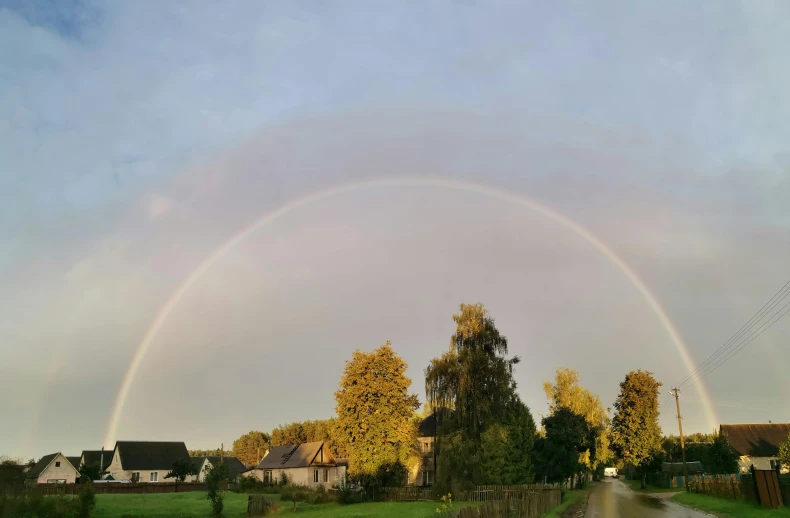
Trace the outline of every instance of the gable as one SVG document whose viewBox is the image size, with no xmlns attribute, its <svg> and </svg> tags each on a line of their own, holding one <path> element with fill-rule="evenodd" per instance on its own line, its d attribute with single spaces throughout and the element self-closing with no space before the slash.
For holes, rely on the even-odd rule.
<svg viewBox="0 0 790 518">
<path fill-rule="evenodd" d="M 49 454 L 42 457 L 26 474 L 27 477 L 32 478 L 37 478 L 51 466 L 54 466 L 56 462 L 61 462 L 61 467 L 66 466 L 70 466 L 76 473 L 78 470 L 67 457 L 66 457 L 59 452 L 57 453 Z"/>
</svg>

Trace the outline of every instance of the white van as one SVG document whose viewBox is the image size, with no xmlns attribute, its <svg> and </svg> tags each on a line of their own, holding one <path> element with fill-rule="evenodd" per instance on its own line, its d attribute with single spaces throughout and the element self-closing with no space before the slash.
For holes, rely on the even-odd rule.
<svg viewBox="0 0 790 518">
<path fill-rule="evenodd" d="M 607 477 L 616 477 L 618 476 L 617 472 L 617 468 L 611 467 L 607 467 L 604 471 L 604 476 Z"/>
</svg>

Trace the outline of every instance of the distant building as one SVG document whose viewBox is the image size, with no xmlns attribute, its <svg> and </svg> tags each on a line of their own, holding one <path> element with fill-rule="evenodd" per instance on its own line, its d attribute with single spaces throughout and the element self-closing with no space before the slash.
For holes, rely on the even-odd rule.
<svg viewBox="0 0 790 518">
<path fill-rule="evenodd" d="M 25 474 L 30 483 L 51 483 L 74 484 L 79 477 L 79 470 L 73 463 L 78 461 L 79 457 L 67 457 L 59 452 L 43 456 L 33 467 L 31 467 Z"/>
<path fill-rule="evenodd" d="M 273 483 L 278 482 L 284 474 L 290 483 L 309 487 L 341 485 L 346 484 L 346 473 L 347 467 L 337 462 L 324 442 L 313 442 L 297 445 L 273 446 L 257 466 L 245 472 L 245 476 L 252 476 L 264 482 Z"/>
<path fill-rule="evenodd" d="M 85 466 L 99 466 L 100 470 L 102 473 L 107 470 L 112 460 L 113 454 L 113 450 L 84 450 L 79 460 L 78 468 Z"/>
<path fill-rule="evenodd" d="M 196 476 L 190 477 L 186 480 L 191 481 L 204 482 L 206 474 L 216 465 L 220 463 L 220 456 L 203 456 L 199 457 L 191 457 L 198 473 Z M 238 458 L 231 456 L 223 456 L 221 460 L 228 468 L 231 480 L 236 480 L 240 475 L 249 470 Z"/>
<path fill-rule="evenodd" d="M 411 485 L 424 486 L 431 486 L 435 481 L 435 442 L 437 431 L 437 419 L 434 413 L 421 420 L 418 426 L 417 439 L 417 446 L 419 453 L 418 462 L 412 464 L 409 471 L 408 482 Z"/>
<path fill-rule="evenodd" d="M 182 460 L 191 460 L 184 442 L 117 441 L 112 454 L 112 458 L 108 470 L 115 481 L 131 480 L 154 483 L 171 481 L 163 478 L 171 471 L 175 462 Z"/>
<path fill-rule="evenodd" d="M 739 468 L 742 474 L 748 472 L 753 464 L 756 469 L 766 470 L 775 469 L 779 464 L 778 453 L 780 444 L 787 440 L 790 433 L 790 423 L 778 423 L 774 424 L 746 424 L 720 425 L 720 432 L 726 436 L 730 445 L 739 453 Z M 782 473 L 787 473 L 788 469 L 782 469 Z"/>
</svg>

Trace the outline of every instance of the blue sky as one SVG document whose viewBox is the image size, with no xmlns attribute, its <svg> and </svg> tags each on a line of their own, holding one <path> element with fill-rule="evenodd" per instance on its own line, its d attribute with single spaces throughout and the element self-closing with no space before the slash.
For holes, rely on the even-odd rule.
<svg viewBox="0 0 790 518">
<path fill-rule="evenodd" d="M 659 298 L 700 360 L 722 343 L 787 280 L 790 182 L 788 41 L 790 9 L 784 2 L 527 3 L 523 2 L 31 2 L 0 0 L 0 373 L 0 391 L 35 381 L 36 389 L 0 406 L 11 419 L 0 425 L 0 453 L 32 456 L 99 446 L 120 380 L 133 350 L 168 295 L 200 260 L 250 221 L 295 197 L 348 181 L 404 175 L 466 180 L 530 196 L 583 223 L 632 265 Z M 183 300 L 146 361 L 122 422 L 126 438 L 183 439 L 196 447 L 231 441 L 246 430 L 332 414 L 335 380 L 354 347 L 373 348 L 389 338 L 407 359 L 419 394 L 423 366 L 446 346 L 454 307 L 461 301 L 485 301 L 525 361 L 520 387 L 535 415 L 545 409 L 540 384 L 559 365 L 580 368 L 583 382 L 612 401 L 620 378 L 631 368 L 650 368 L 668 384 L 681 378 L 679 359 L 634 291 L 591 251 L 536 217 L 488 200 L 435 190 L 394 189 L 350 194 L 294 213 L 236 248 Z M 780 375 L 788 326 L 780 322 L 710 380 L 724 421 L 790 421 L 790 406 L 775 394 L 790 387 Z M 269 375 L 262 383 L 270 388 L 301 374 L 317 384 L 293 392 L 292 401 L 261 404 L 244 382 L 289 350 L 310 352 L 312 346 L 327 367 Z M 185 388 L 187 380 L 206 380 L 221 359 L 224 384 L 208 393 Z M 222 422 L 196 427 L 202 409 L 225 411 Z M 65 418 L 71 431 L 64 438 L 47 431 Z M 474 253 L 476 239 L 503 253 Z M 690 429 L 708 428 L 693 412 L 687 418 Z M 465 290 L 457 285 L 471 271 L 480 272 Z M 735 405 L 777 409 L 771 415 Z M 392 322 L 416 322 L 409 333 Z M 72 402 L 83 401 L 86 409 L 75 414 Z M 661 424 L 673 431 L 670 410 Z"/>
</svg>

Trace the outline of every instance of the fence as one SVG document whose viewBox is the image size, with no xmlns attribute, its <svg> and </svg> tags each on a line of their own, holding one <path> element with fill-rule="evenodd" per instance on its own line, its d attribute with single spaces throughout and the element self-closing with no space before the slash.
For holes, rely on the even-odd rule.
<svg viewBox="0 0 790 518">
<path fill-rule="evenodd" d="M 541 492 L 561 489 L 560 484 L 531 484 L 527 485 L 490 485 L 478 486 L 471 490 L 455 491 L 452 498 L 456 501 L 485 502 L 491 501 L 510 500 L 520 500 L 528 498 L 532 494 Z"/>
<path fill-rule="evenodd" d="M 412 487 L 396 487 L 382 488 L 381 493 L 381 499 L 385 501 L 394 502 L 430 501 L 436 500 L 436 492 L 431 488 L 426 488 L 414 486 Z"/>
<path fill-rule="evenodd" d="M 690 491 L 728 499 L 738 499 L 744 497 L 744 492 L 742 488 L 742 483 L 737 475 L 699 475 L 691 476 L 689 480 L 689 487 Z"/>
<path fill-rule="evenodd" d="M 207 491 L 207 485 L 203 483 L 99 483 L 101 484 L 90 484 L 95 494 L 153 494 L 182 492 Z M 78 494 L 89 484 L 38 484 L 35 489 L 39 493 L 45 495 L 69 495 Z M 229 483 L 222 483 L 221 490 L 235 490 L 235 484 Z"/>
<path fill-rule="evenodd" d="M 524 498 L 513 500 L 488 501 L 476 506 L 466 508 L 448 513 L 449 518 L 539 518 L 561 503 L 561 492 L 558 488 L 551 490 L 545 490 L 529 493 L 523 493 Z"/>
</svg>

